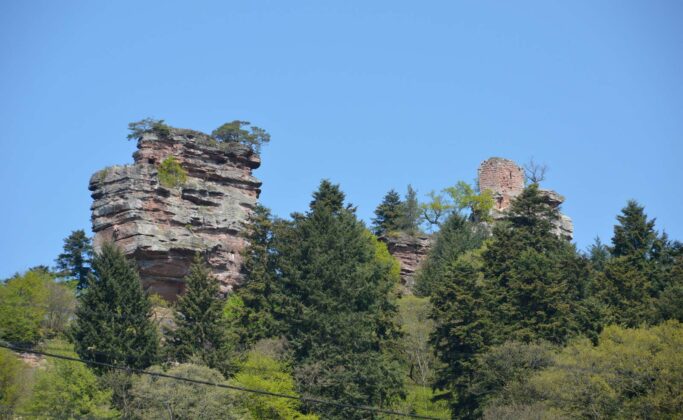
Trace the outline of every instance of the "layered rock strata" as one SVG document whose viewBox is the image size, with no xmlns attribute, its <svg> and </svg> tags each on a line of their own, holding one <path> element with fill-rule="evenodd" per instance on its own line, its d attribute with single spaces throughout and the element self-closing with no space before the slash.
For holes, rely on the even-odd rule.
<svg viewBox="0 0 683 420">
<path fill-rule="evenodd" d="M 420 265 L 426 258 L 433 243 L 432 237 L 427 235 L 421 234 L 414 236 L 402 232 L 398 232 L 380 238 L 387 246 L 389 253 L 398 260 L 400 267 L 400 278 L 404 291 L 409 292 L 413 289 L 415 282 L 415 275 Z"/>
<path fill-rule="evenodd" d="M 96 251 L 106 241 L 112 241 L 137 263 L 144 287 L 170 301 L 185 289 L 183 280 L 196 252 L 203 253 L 223 292 L 227 292 L 241 280 L 241 252 L 245 245 L 241 233 L 248 216 L 256 204 L 261 184 L 251 173 L 260 166 L 260 158 L 249 147 L 234 143 L 219 143 L 205 134 L 191 130 L 171 129 L 167 135 L 145 133 L 138 141 L 138 150 L 133 154 L 134 164 L 106 168 L 91 176 L 89 188 L 92 192 L 92 226 Z M 172 155 L 187 173 L 187 181 L 175 187 L 166 187 L 159 182 L 159 164 Z"/>
<path fill-rule="evenodd" d="M 478 172 L 479 191 L 489 190 L 492 194 L 494 199 L 494 206 L 491 212 L 494 221 L 504 219 L 512 201 L 524 191 L 525 183 L 524 170 L 511 160 L 494 157 L 481 163 Z M 561 213 L 559 219 L 553 221 L 555 234 L 569 240 L 573 239 L 573 221 L 567 216 Z M 547 204 L 553 208 L 559 208 L 564 201 L 564 197 L 555 191 L 542 189 L 541 193 Z"/>
</svg>

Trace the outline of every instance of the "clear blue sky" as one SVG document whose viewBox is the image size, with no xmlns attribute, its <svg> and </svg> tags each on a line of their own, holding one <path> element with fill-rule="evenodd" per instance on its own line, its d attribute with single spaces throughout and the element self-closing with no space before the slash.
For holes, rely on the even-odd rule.
<svg viewBox="0 0 683 420">
<path fill-rule="evenodd" d="M 574 219 L 577 245 L 584 250 L 596 235 L 609 240 L 616 215 L 629 198 L 636 198 L 673 238 L 683 239 L 683 24 L 683 1 L 396 1 L 196 1 L 17 1 L 0 2 L 0 139 L 1 145 L 0 278 L 38 264 L 51 264 L 71 230 L 90 227 L 88 177 L 103 166 L 130 163 L 135 144 L 125 141 L 127 123 L 150 115 L 176 126 L 209 131 L 227 121 L 243 118 L 270 131 L 273 142 L 263 150 L 263 166 L 255 173 L 263 182 L 262 202 L 280 216 L 305 209 L 321 177 L 338 182 L 366 221 L 387 190 L 413 184 L 420 194 L 475 177 L 479 162 L 493 155 L 524 162 L 532 157 L 551 166 L 547 185 L 568 197 L 563 210 Z"/>
</svg>

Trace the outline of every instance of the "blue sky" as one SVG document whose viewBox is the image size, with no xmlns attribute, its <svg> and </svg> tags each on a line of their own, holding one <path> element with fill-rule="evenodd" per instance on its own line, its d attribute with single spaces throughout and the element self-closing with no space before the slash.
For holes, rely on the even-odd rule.
<svg viewBox="0 0 683 420">
<path fill-rule="evenodd" d="M 533 157 L 551 167 L 545 184 L 568 197 L 563 210 L 574 219 L 577 245 L 584 250 L 596 235 L 609 240 L 616 215 L 629 198 L 636 198 L 673 238 L 682 239 L 683 171 L 683 3 L 679 1 L 431 1 L 427 2 L 389 1 L 261 1 L 235 2 L 123 1 L 64 1 L 2 1 L 0 5 L 0 139 L 2 150 L 0 224 L 0 278 L 38 264 L 52 264 L 65 238 L 74 229 L 90 229 L 88 177 L 103 166 L 130 163 L 135 144 L 125 140 L 127 123 L 149 116 L 163 118 L 171 125 L 208 131 L 231 119 L 247 120 L 270 131 L 273 140 L 263 151 L 263 166 L 255 173 L 263 182 L 262 202 L 280 216 L 305 209 L 321 177 L 339 183 L 366 221 L 387 190 L 412 184 L 421 194 L 474 178 L 480 161 L 494 155 L 524 162 Z"/>
</svg>

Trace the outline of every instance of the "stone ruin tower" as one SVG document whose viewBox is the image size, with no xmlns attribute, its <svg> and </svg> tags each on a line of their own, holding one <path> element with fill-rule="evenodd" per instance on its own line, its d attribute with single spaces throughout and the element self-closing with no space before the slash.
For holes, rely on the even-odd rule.
<svg viewBox="0 0 683 420">
<path fill-rule="evenodd" d="M 144 134 L 138 141 L 138 149 L 133 155 L 134 163 L 130 165 L 108 167 L 91 176 L 89 187 L 94 201 L 91 207 L 95 250 L 99 249 L 105 241 L 112 241 L 137 263 L 144 288 L 172 301 L 185 289 L 183 281 L 196 252 L 204 253 L 214 275 L 220 282 L 222 291 L 227 292 L 241 280 L 241 252 L 245 245 L 241 232 L 250 213 L 257 203 L 261 182 L 252 175 L 252 171 L 260 166 L 260 157 L 247 147 L 236 143 L 218 143 L 211 137 L 196 131 L 171 128 L 169 134 L 161 136 L 151 132 Z M 176 187 L 171 188 L 160 185 L 158 173 L 159 164 L 170 156 L 175 157 L 187 174 L 187 181 Z"/>
<path fill-rule="evenodd" d="M 521 194 L 525 187 L 525 181 L 524 170 L 511 160 L 494 157 L 481 163 L 478 172 L 479 191 L 489 190 L 492 194 L 494 199 L 494 206 L 492 210 L 492 216 L 494 220 L 504 219 L 506 211 L 514 198 Z M 569 240 L 573 239 L 573 221 L 567 216 L 560 213 L 560 219 L 554 222 L 555 234 Z M 552 190 L 540 189 L 541 193 L 550 206 L 557 208 L 564 202 L 564 197 Z"/>
</svg>

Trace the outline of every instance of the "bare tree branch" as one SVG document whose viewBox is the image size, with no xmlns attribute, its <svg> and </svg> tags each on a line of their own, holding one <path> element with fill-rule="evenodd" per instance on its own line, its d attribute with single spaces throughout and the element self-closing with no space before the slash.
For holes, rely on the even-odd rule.
<svg viewBox="0 0 683 420">
<path fill-rule="evenodd" d="M 548 166 L 544 163 L 540 163 L 535 162 L 533 157 L 523 166 L 524 170 L 525 176 L 527 183 L 538 184 L 545 180 L 548 170 Z"/>
</svg>

